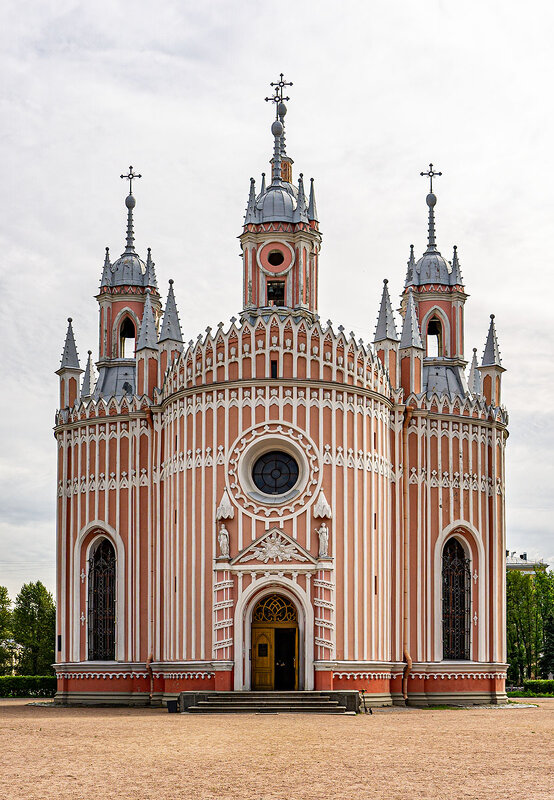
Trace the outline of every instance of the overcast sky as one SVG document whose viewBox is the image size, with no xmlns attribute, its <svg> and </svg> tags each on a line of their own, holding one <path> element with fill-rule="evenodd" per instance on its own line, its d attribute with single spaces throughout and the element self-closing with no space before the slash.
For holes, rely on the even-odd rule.
<svg viewBox="0 0 554 800">
<path fill-rule="evenodd" d="M 554 318 L 550 288 L 554 253 L 554 103 L 552 99 L 554 7 L 546 2 L 427 0 L 276 2 L 104 1 L 4 0 L 0 19 L 1 187 L 0 237 L 2 255 L 0 513 L 0 581 L 14 597 L 24 581 L 40 579 L 54 590 L 55 516 L 55 445 L 52 430 L 57 399 L 58 369 L 68 316 L 72 316 L 81 361 L 90 347 L 97 357 L 97 292 L 106 244 L 115 258 L 124 247 L 126 184 L 118 177 L 131 164 L 144 176 L 136 185 L 135 233 L 141 255 L 151 245 L 162 295 L 172 277 L 186 340 L 240 311 L 242 282 L 238 243 L 250 178 L 270 169 L 272 109 L 263 100 L 281 70 L 293 83 L 287 119 L 287 144 L 296 175 L 315 178 L 323 247 L 320 263 L 320 315 L 368 340 L 372 338 L 384 276 L 396 302 L 402 287 L 411 242 L 420 256 L 426 244 L 426 181 L 418 175 L 432 161 L 444 174 L 436 181 L 438 246 L 448 259 L 457 243 L 466 287 L 466 358 L 474 346 L 483 351 L 490 313 L 495 313 L 504 367 L 503 393 L 511 418 L 507 454 L 507 547 L 553 561 L 552 364 Z"/>
</svg>

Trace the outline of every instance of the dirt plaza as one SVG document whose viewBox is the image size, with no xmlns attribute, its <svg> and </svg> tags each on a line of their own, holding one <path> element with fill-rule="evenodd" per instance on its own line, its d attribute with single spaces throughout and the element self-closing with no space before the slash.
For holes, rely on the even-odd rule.
<svg viewBox="0 0 554 800">
<path fill-rule="evenodd" d="M 0 700 L 0 796 L 17 800 L 94 800 L 114 797 L 123 800 L 175 800 L 188 797 L 194 800 L 306 800 L 368 798 L 379 800 L 512 800 L 539 800 L 554 797 L 554 699 L 537 699 L 537 708 L 404 709 L 375 710 L 373 715 L 345 716 L 301 715 L 172 715 L 163 710 L 123 708 L 71 708 L 29 705 L 27 700 Z"/>
</svg>

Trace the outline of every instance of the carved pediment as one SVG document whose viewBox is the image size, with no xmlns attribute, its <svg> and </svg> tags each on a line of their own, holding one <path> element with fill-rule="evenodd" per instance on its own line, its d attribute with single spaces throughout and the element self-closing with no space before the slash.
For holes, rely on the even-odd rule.
<svg viewBox="0 0 554 800">
<path fill-rule="evenodd" d="M 315 564 L 316 560 L 302 547 L 294 540 L 278 528 L 272 528 L 244 549 L 231 561 L 231 565 L 240 564 L 247 564 L 251 562 L 260 562 L 264 564 L 291 563 L 295 562 Z"/>
</svg>

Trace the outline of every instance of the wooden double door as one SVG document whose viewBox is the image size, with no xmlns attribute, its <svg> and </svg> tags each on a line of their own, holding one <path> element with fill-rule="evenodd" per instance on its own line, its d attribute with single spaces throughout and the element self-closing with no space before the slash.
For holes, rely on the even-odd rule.
<svg viewBox="0 0 554 800">
<path fill-rule="evenodd" d="M 298 627 L 296 623 L 253 623 L 252 628 L 252 690 L 269 691 L 275 690 L 288 691 L 298 689 Z"/>
</svg>

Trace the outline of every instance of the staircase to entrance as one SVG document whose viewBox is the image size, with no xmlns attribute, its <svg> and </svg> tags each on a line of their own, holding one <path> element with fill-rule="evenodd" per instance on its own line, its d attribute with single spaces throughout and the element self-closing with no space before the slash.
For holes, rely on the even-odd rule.
<svg viewBox="0 0 554 800">
<path fill-rule="evenodd" d="M 341 714 L 358 711 L 360 702 L 359 693 L 355 691 L 346 692 L 292 691 L 254 691 L 214 692 L 182 692 L 179 696 L 179 711 L 190 713 L 309 713 L 332 714 Z"/>
</svg>

